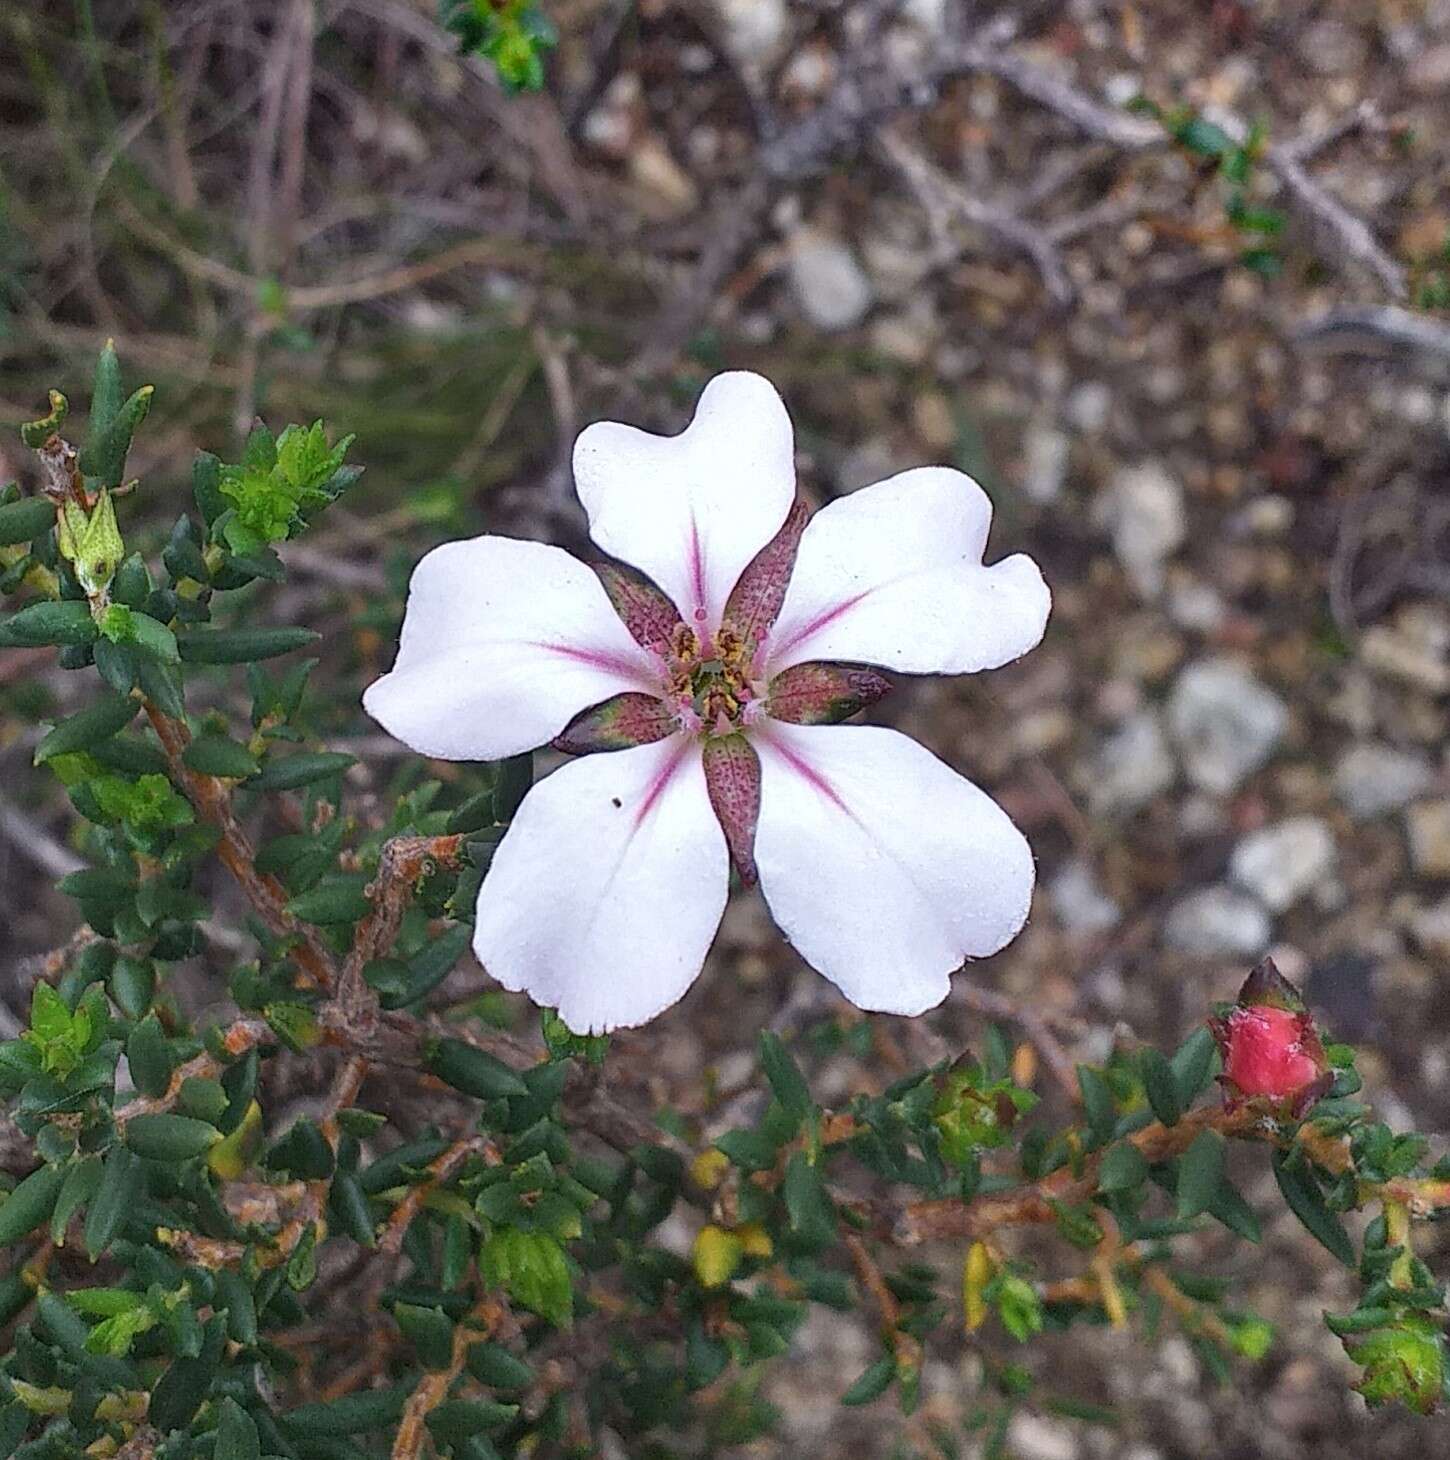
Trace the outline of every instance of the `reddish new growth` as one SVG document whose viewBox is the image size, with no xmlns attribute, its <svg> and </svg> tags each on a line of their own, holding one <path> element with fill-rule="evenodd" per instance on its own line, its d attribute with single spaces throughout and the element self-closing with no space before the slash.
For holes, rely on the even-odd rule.
<svg viewBox="0 0 1450 1460">
<path fill-rule="evenodd" d="M 1209 1020 L 1221 1052 L 1226 1105 L 1232 1109 L 1249 1100 L 1266 1100 L 1297 1118 L 1327 1092 L 1333 1080 L 1318 1032 L 1297 990 L 1278 971 L 1271 959 L 1265 959 L 1252 971 L 1241 990 L 1238 1002 L 1224 1017 Z"/>
</svg>

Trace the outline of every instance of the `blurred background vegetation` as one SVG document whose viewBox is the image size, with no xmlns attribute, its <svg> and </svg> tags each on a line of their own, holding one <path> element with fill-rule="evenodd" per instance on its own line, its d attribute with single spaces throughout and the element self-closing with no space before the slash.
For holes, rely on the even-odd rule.
<svg viewBox="0 0 1450 1460">
<path fill-rule="evenodd" d="M 1038 850 L 1043 888 L 1025 937 L 971 977 L 1049 1010 L 1088 1058 L 1138 1038 L 1172 1044 L 1267 946 L 1336 1033 L 1368 1046 L 1363 1066 L 1381 1107 L 1426 1130 L 1445 1127 L 1450 1095 L 1443 982 L 1450 950 L 1450 783 L 1445 756 L 1450 670 L 1450 166 L 1450 7 L 1441 0 L 1177 0 L 966 5 L 955 0 L 558 0 L 533 8 L 398 0 L 11 0 L 0 16 L 0 423 L 34 418 L 52 385 L 82 400 L 98 344 L 114 336 L 129 372 L 158 388 L 130 467 L 144 484 L 123 510 L 128 546 L 160 549 L 198 447 L 232 454 L 256 416 L 356 433 L 364 483 L 290 559 L 287 613 L 328 633 L 315 723 L 365 760 L 353 786 L 363 813 L 422 773 L 356 713 L 357 692 L 388 661 L 409 566 L 434 541 L 487 529 L 582 543 L 566 467 L 573 434 L 601 414 L 677 430 L 708 371 L 728 363 L 764 370 L 797 417 L 803 489 L 816 502 L 921 461 L 950 461 L 979 476 L 998 504 L 994 551 L 1030 550 L 1045 566 L 1058 606 L 1046 646 L 988 683 L 912 686 L 887 711 L 1009 804 Z M 1434 1442 L 1424 1425 L 1367 1414 L 1344 1386 L 1344 1358 L 1318 1319 L 1340 1280 L 1287 1224 L 1233 1274 L 1284 1335 L 1236 1396 L 1199 1371 L 1181 1342 L 1112 1337 L 1055 1356 L 1117 1417 L 1085 1428 L 1025 1417 L 1009 1438 L 1018 1455 L 1422 1455 Z M 750 1067 L 748 1031 L 787 1008 L 799 1022 L 845 1018 L 746 899 L 732 906 L 710 974 L 679 1010 L 617 1045 L 644 1093 L 722 1123 Z M 27 769 L 39 718 L 75 691 L 39 651 L 0 652 L 0 995 L 23 1009 L 37 956 L 71 931 L 49 883 L 74 863 L 64 798 Z M 861 1366 L 846 1324 L 814 1330 L 774 1389 L 788 1443 L 807 1454 L 876 1453 L 870 1413 L 841 1422 L 835 1378 Z M 838 1056 L 838 1086 L 963 1043 L 978 1018 L 955 1000 L 926 1021 L 879 1021 Z M 943 1361 L 923 1384 L 929 1405 L 951 1406 L 955 1375 Z M 0 440 L 0 481 L 32 470 L 10 432 Z"/>
</svg>

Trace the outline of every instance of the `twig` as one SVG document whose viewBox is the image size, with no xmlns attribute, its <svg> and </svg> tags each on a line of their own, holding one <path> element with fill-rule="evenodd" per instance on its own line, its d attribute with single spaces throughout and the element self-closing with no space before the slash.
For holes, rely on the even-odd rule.
<svg viewBox="0 0 1450 1460">
<path fill-rule="evenodd" d="M 876 142 L 880 152 L 905 179 L 920 204 L 934 220 L 941 247 L 953 257 L 960 251 L 949 239 L 951 221 L 959 221 L 984 230 L 1012 248 L 1025 254 L 1036 266 L 1051 297 L 1060 305 L 1070 305 L 1076 293 L 1049 232 L 1007 209 L 976 198 L 935 167 L 913 147 L 891 132 L 883 132 Z"/>
<path fill-rule="evenodd" d="M 175 781 L 183 788 L 201 818 L 215 825 L 221 833 L 216 854 L 245 893 L 258 915 L 272 932 L 281 937 L 297 940 L 289 952 L 298 969 L 316 986 L 329 991 L 337 981 L 333 958 L 313 927 L 299 921 L 287 908 L 287 892 L 274 877 L 257 871 L 251 843 L 232 810 L 230 790 L 224 781 L 192 771 L 182 758 L 191 736 L 183 722 L 166 715 L 148 700 L 147 715 L 158 736 Z"/>
<path fill-rule="evenodd" d="M 919 1369 L 921 1361 L 921 1344 L 899 1327 L 901 1317 L 899 1303 L 861 1237 L 849 1232 L 843 1239 L 862 1287 L 876 1307 L 882 1337 L 892 1348 L 899 1371 Z"/>
<path fill-rule="evenodd" d="M 225 1067 L 209 1053 L 203 1052 L 174 1070 L 165 1093 L 156 1097 L 137 1097 L 115 1111 L 114 1120 L 120 1129 L 137 1116 L 161 1113 L 172 1108 L 181 1094 L 182 1087 L 188 1079 L 211 1079 L 219 1075 Z M 234 1021 L 222 1037 L 222 1047 L 232 1059 L 274 1038 L 270 1027 L 263 1019 L 244 1016 Z"/>
<path fill-rule="evenodd" d="M 500 1324 L 504 1311 L 502 1304 L 494 1297 L 485 1297 L 473 1311 L 455 1327 L 449 1364 L 446 1368 L 425 1375 L 414 1390 L 406 1403 L 391 1453 L 391 1460 L 415 1460 L 421 1454 L 426 1434 L 426 1418 L 443 1400 L 452 1384 L 462 1371 L 469 1348 L 475 1343 L 486 1340 Z"/>
<path fill-rule="evenodd" d="M 486 1136 L 476 1135 L 456 1142 L 427 1166 L 428 1176 L 423 1182 L 411 1185 L 390 1216 L 379 1245 L 384 1252 L 395 1255 L 400 1251 L 408 1229 L 431 1195 L 453 1175 L 472 1156 L 482 1156 L 488 1165 L 497 1165 L 501 1159 L 495 1144 Z"/>
<path fill-rule="evenodd" d="M 1331 353 L 1346 353 L 1400 350 L 1419 353 L 1450 362 L 1450 324 L 1433 316 L 1390 305 L 1352 307 L 1333 310 L 1306 322 L 1295 330 L 1292 337 L 1297 344 Z"/>
</svg>

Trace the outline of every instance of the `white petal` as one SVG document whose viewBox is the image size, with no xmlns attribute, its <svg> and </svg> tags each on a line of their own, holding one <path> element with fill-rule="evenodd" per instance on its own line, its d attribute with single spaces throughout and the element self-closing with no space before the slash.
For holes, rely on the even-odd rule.
<svg viewBox="0 0 1450 1460">
<path fill-rule="evenodd" d="M 949 994 L 949 977 L 966 959 L 994 953 L 1014 937 L 1027 917 L 1035 875 L 1031 851 L 1024 837 L 992 799 L 922 747 L 895 731 L 869 726 L 799 727 L 771 722 L 754 740 L 764 776 L 755 850 L 761 888 L 776 922 L 801 955 L 862 1009 L 913 1016 L 935 1006 Z"/>
<path fill-rule="evenodd" d="M 991 518 L 991 500 L 971 478 L 947 467 L 913 469 L 834 501 L 815 515 L 805 530 L 787 593 L 769 643 L 770 673 L 809 660 L 861 662 L 910 673 L 963 673 L 996 667 L 1023 655 L 1042 638 L 1051 596 L 1034 561 L 1019 553 L 988 567 L 981 564 Z"/>
<path fill-rule="evenodd" d="M 570 1028 L 583 1034 L 643 1024 L 681 998 L 698 974 L 723 912 L 728 890 L 727 844 L 708 801 L 698 742 L 678 736 L 648 746 L 588 756 L 568 764 L 531 789 L 498 849 L 479 893 L 474 949 L 485 970 L 504 986 L 558 1011 Z"/>
<path fill-rule="evenodd" d="M 792 428 L 783 403 L 768 380 L 745 371 L 717 375 L 705 388 L 690 426 L 678 436 L 663 437 L 611 421 L 591 425 L 578 437 L 573 455 L 577 490 L 589 518 L 591 537 L 607 552 L 648 574 L 674 601 L 685 621 L 714 631 L 728 596 L 746 565 L 780 528 L 795 496 Z"/>
<path fill-rule="evenodd" d="M 578 712 L 625 690 L 658 689 L 656 665 L 629 635 L 593 572 L 561 549 L 529 541 L 487 536 L 444 544 L 425 555 L 413 572 L 395 667 L 366 689 L 363 706 L 388 732 L 422 754 L 446 759 L 493 760 L 538 747 L 557 735 Z"/>
</svg>

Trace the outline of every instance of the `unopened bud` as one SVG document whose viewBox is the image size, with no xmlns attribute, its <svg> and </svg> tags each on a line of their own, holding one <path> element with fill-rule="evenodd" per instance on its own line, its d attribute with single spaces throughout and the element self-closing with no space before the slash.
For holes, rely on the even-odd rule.
<svg viewBox="0 0 1450 1460">
<path fill-rule="evenodd" d="M 1221 1052 L 1227 1104 L 1235 1106 L 1247 1100 L 1267 1100 L 1296 1117 L 1326 1093 L 1334 1080 L 1315 1025 L 1297 990 L 1278 971 L 1271 959 L 1265 959 L 1252 971 L 1241 990 L 1238 1003 L 1222 1017 L 1208 1021 Z"/>
</svg>

